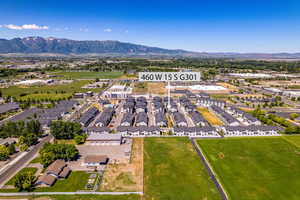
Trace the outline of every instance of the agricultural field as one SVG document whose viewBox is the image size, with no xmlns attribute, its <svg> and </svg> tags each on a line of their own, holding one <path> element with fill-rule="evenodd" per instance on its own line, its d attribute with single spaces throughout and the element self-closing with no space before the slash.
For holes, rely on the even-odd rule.
<svg viewBox="0 0 300 200">
<path fill-rule="evenodd" d="M 215 114 L 211 112 L 206 108 L 202 107 L 198 107 L 197 109 L 199 113 L 201 113 L 204 118 L 211 124 L 209 125 L 216 126 L 221 126 L 225 124 L 215 115 Z"/>
<path fill-rule="evenodd" d="M 108 164 L 107 168 L 106 168 L 101 186 L 100 190 L 103 191 L 143 191 L 143 151 L 144 139 L 140 138 L 133 139 L 132 152 L 131 158 L 129 163 L 120 163 L 116 164 L 112 163 Z"/>
<path fill-rule="evenodd" d="M 85 89 L 81 87 L 92 81 L 87 80 L 82 80 L 80 81 L 75 81 L 71 83 L 54 85 L 32 86 L 25 87 L 19 86 L 12 86 L 8 88 L 1 88 L 1 89 L 3 96 L 10 96 L 14 97 L 18 99 L 22 99 L 24 100 L 30 98 L 30 99 L 34 98 L 36 100 L 41 100 L 47 97 L 47 99 L 57 98 L 59 95 L 63 95 L 65 97 L 69 96 L 76 92 L 85 92 L 90 91 L 99 92 L 103 89 L 100 88 L 96 89 Z"/>
<path fill-rule="evenodd" d="M 186 138 L 175 138 L 145 138 L 144 145 L 144 193 L 144 200 L 167 200 L 165 199 L 174 200 L 196 200 L 205 199 L 209 200 L 220 199 L 219 194 L 214 184 L 210 178 L 204 166 L 192 146 L 191 142 Z"/>
<path fill-rule="evenodd" d="M 55 75 L 59 76 L 55 78 L 64 79 L 77 79 L 75 80 L 82 79 L 97 79 L 95 78 L 104 79 L 115 79 L 121 77 L 123 74 L 123 72 L 113 71 L 115 72 L 91 72 L 85 71 L 87 72 L 54 72 L 49 74 L 51 75 Z"/>
<path fill-rule="evenodd" d="M 280 137 L 264 137 L 260 138 L 238 138 L 216 139 L 198 140 L 198 143 L 212 166 L 218 177 L 228 194 L 230 199 L 235 200 L 250 200 L 281 199 L 298 200 L 300 195 L 299 186 L 300 188 L 300 148 Z M 288 139 L 293 141 L 296 139 L 292 137 Z M 300 139 L 296 138 L 299 145 Z"/>
</svg>

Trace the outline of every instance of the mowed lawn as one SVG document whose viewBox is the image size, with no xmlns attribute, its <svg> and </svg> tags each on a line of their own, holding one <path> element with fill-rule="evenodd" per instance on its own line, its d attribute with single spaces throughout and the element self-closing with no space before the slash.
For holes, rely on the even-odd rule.
<svg viewBox="0 0 300 200">
<path fill-rule="evenodd" d="M 209 200 L 220 199 L 219 194 L 214 184 L 211 180 L 204 166 L 192 146 L 191 142 L 186 138 L 145 138 L 144 147 L 144 184 L 145 200 Z"/>
<path fill-rule="evenodd" d="M 89 174 L 83 171 L 72 171 L 68 178 L 66 179 L 57 180 L 55 184 L 51 187 L 38 187 L 33 191 L 38 192 L 75 192 L 79 190 L 84 190 L 85 188 L 85 186 L 88 180 Z"/>
<path fill-rule="evenodd" d="M 96 78 L 103 79 L 113 79 L 121 77 L 123 74 L 123 72 L 113 71 L 115 72 L 91 72 L 85 71 L 87 72 L 54 72 L 50 74 L 53 75 L 58 75 L 60 79 L 96 79 Z"/>
<path fill-rule="evenodd" d="M 280 137 L 267 138 L 237 138 L 198 140 L 198 142 L 222 183 L 226 190 L 231 200 L 270 200 L 268 199 L 296 200 L 300 200 L 300 148 Z"/>
</svg>

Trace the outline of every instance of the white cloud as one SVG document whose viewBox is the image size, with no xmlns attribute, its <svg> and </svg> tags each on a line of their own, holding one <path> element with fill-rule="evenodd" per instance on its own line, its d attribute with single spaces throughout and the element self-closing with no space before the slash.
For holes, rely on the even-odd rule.
<svg viewBox="0 0 300 200">
<path fill-rule="evenodd" d="M 20 26 L 12 24 L 7 24 L 9 25 L 3 25 L 3 27 L 14 30 L 47 30 L 50 28 L 47 26 L 39 26 L 35 24 L 25 24 Z"/>
<path fill-rule="evenodd" d="M 79 30 L 82 32 L 88 32 L 90 30 L 86 28 L 80 28 Z"/>
<path fill-rule="evenodd" d="M 129 33 L 129 31 L 127 30 L 125 30 L 125 33 Z"/>
<path fill-rule="evenodd" d="M 0 29 L 1 28 L 4 26 L 0 25 Z"/>
<path fill-rule="evenodd" d="M 112 29 L 111 28 L 107 28 L 102 31 L 106 32 L 112 32 Z"/>
</svg>

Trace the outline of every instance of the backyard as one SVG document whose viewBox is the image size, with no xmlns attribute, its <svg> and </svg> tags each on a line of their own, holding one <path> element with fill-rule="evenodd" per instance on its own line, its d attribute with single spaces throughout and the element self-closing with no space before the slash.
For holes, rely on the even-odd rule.
<svg viewBox="0 0 300 200">
<path fill-rule="evenodd" d="M 300 168 L 300 148 L 280 137 L 264 137 L 262 138 L 239 138 L 198 140 L 198 142 L 228 194 L 231 200 L 250 200 L 281 199 L 298 200 L 300 193 L 299 186 L 300 188 Z M 300 138 L 297 136 L 296 141 L 298 145 L 300 141 Z M 295 143 L 295 139 L 296 138 L 287 138 Z"/>
</svg>

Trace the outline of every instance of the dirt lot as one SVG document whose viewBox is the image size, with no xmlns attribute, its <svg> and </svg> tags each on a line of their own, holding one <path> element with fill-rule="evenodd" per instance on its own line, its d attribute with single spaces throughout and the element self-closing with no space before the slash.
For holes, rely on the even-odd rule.
<svg viewBox="0 0 300 200">
<path fill-rule="evenodd" d="M 222 121 L 213 113 L 211 112 L 206 108 L 202 107 L 198 107 L 197 109 L 209 123 L 213 126 L 220 126 L 224 125 Z"/>
<path fill-rule="evenodd" d="M 134 138 L 133 140 L 132 153 L 130 163 L 114 164 L 109 164 L 106 169 L 104 175 L 103 181 L 100 190 L 103 191 L 143 191 L 143 154 L 144 142 L 143 138 Z"/>
<path fill-rule="evenodd" d="M 223 82 L 218 83 L 216 84 L 224 87 L 227 88 L 232 91 L 238 91 L 238 88 L 235 86 L 231 84 Z"/>
<path fill-rule="evenodd" d="M 161 82 L 149 82 L 148 85 L 148 92 L 151 94 L 155 94 L 162 95 L 167 94 L 167 90 L 165 86 L 166 86 L 165 83 Z"/>
</svg>

